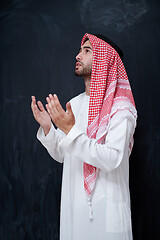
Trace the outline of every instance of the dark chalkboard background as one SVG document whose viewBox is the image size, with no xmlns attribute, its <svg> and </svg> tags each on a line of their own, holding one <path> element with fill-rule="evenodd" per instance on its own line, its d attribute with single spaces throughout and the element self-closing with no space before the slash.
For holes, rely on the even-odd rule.
<svg viewBox="0 0 160 240">
<path fill-rule="evenodd" d="M 62 166 L 51 159 L 51 158 L 35 137 L 38 125 L 33 118 L 30 108 L 30 96 L 35 95 L 45 103 L 45 97 L 50 93 L 57 93 L 64 107 L 66 102 L 71 98 L 84 90 L 83 80 L 74 76 L 75 57 L 80 45 L 81 38 L 85 32 L 105 34 L 124 50 L 124 60 L 134 95 L 138 112 L 138 123 L 135 135 L 135 143 L 130 162 L 130 182 L 132 209 L 133 235 L 135 240 L 160 240 L 159 224 L 160 220 L 160 168 L 160 116 L 159 97 L 160 81 L 159 77 L 160 61 L 160 25 L 160 2 L 154 0 L 150 1 L 142 0 L 58 0 L 0 0 L 0 7 L 0 128 L 0 239 L 5 240 L 59 240 L 59 216 Z"/>
</svg>

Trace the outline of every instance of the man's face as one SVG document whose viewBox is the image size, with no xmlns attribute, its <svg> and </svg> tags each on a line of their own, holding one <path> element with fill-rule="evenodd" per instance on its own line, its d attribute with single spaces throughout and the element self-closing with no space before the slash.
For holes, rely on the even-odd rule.
<svg viewBox="0 0 160 240">
<path fill-rule="evenodd" d="M 92 66 L 93 59 L 93 55 L 92 46 L 89 40 L 87 40 L 82 46 L 77 56 L 76 55 L 76 60 L 75 75 L 78 76 L 79 76 L 85 79 L 86 78 L 91 78 Z"/>
</svg>

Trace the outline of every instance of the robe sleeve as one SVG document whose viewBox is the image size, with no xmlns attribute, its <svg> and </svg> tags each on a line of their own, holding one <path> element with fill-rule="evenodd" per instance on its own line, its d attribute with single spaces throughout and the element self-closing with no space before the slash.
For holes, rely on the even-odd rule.
<svg viewBox="0 0 160 240">
<path fill-rule="evenodd" d="M 44 132 L 42 127 L 40 126 L 39 130 L 38 128 L 37 137 L 38 139 L 47 150 L 51 157 L 57 161 L 57 162 L 62 163 L 64 158 L 64 151 L 59 144 L 59 143 L 61 140 L 65 135 L 62 131 L 58 129 L 56 130 L 52 123 L 49 133 L 45 136 Z"/>
<path fill-rule="evenodd" d="M 115 114 L 111 121 L 110 127 L 107 136 L 106 134 L 105 144 L 98 144 L 95 139 L 89 139 L 87 135 L 75 125 L 73 127 L 67 135 L 63 138 L 61 140 L 59 144 L 61 148 L 68 152 L 70 155 L 80 159 L 85 162 L 102 170 L 109 173 L 118 167 L 122 161 L 125 154 L 129 154 L 129 144 L 134 132 L 135 126 L 134 122 L 132 117 L 126 117 L 120 121 L 118 114 Z"/>
</svg>

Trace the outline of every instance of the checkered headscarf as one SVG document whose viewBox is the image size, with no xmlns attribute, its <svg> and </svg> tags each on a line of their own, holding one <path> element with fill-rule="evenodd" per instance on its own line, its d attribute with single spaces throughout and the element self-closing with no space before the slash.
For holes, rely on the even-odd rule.
<svg viewBox="0 0 160 240">
<path fill-rule="evenodd" d="M 107 133 L 108 129 L 108 124 L 113 115 L 120 109 L 128 109 L 132 114 L 134 119 L 136 120 L 136 112 L 135 105 L 131 89 L 127 75 L 123 64 L 116 50 L 110 45 L 104 41 L 93 35 L 86 33 L 83 37 L 81 43 L 81 47 L 87 38 L 89 39 L 92 45 L 93 53 L 92 73 L 91 77 L 90 88 L 90 97 L 88 117 L 88 121 L 87 134 L 89 138 L 95 138 L 98 143 L 104 143 L 104 139 Z M 90 199 L 90 197 L 95 185 L 97 172 L 96 168 L 84 162 L 83 168 L 84 172 L 84 187 L 87 194 Z M 130 150 L 132 149 L 133 141 L 130 144 Z"/>
</svg>

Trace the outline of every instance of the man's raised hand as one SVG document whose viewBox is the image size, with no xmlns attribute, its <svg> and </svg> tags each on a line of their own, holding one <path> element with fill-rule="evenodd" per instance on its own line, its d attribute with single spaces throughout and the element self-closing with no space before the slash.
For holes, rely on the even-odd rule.
<svg viewBox="0 0 160 240">
<path fill-rule="evenodd" d="M 75 123 L 75 118 L 71 108 L 69 101 L 66 105 L 67 112 L 65 112 L 60 103 L 58 98 L 56 94 L 52 95 L 53 94 L 49 94 L 49 95 L 46 99 L 48 104 L 46 104 L 46 108 L 52 120 L 56 126 L 60 129 L 66 134 L 68 134 L 68 133 L 74 125 Z"/>
<path fill-rule="evenodd" d="M 41 125 L 44 131 L 44 134 L 47 135 L 51 127 L 51 119 L 48 113 L 44 108 L 43 104 L 39 101 L 38 101 L 36 105 L 36 100 L 35 96 L 30 97 L 32 98 L 31 107 L 35 120 Z"/>
</svg>

